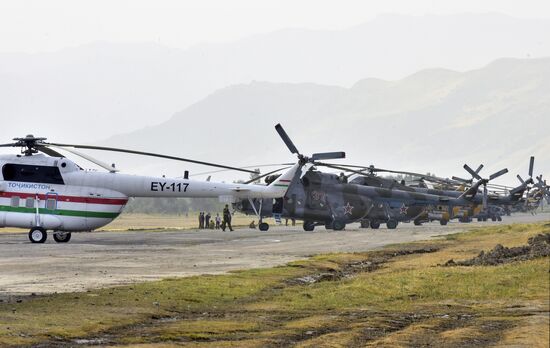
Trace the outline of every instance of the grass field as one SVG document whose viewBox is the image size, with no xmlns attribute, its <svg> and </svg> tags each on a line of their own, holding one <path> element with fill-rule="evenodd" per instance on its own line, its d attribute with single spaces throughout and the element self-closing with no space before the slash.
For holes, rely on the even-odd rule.
<svg viewBox="0 0 550 348">
<path fill-rule="evenodd" d="M 427 242 L 396 245 L 377 251 L 362 253 L 321 255 L 275 268 L 246 270 L 225 275 L 182 278 L 91 291 L 84 293 L 60 294 L 38 297 L 15 298 L 0 304 L 0 346 L 97 344 L 117 346 L 164 347 L 176 345 L 230 347 L 291 346 L 306 347 L 393 346 L 512 346 L 549 347 L 550 257 L 495 266 L 449 267 L 440 266 L 449 259 L 462 260 L 476 256 L 480 251 L 492 249 L 497 243 L 510 247 L 526 244 L 528 238 L 542 232 L 550 232 L 550 223 L 507 225 L 481 228 Z"/>
</svg>

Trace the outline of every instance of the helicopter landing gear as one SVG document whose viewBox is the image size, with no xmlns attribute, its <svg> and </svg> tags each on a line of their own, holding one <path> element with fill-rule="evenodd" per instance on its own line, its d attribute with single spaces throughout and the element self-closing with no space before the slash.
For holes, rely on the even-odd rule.
<svg viewBox="0 0 550 348">
<path fill-rule="evenodd" d="M 371 220 L 370 223 L 370 227 L 373 229 L 378 229 L 380 226 L 380 222 L 375 220 Z"/>
<path fill-rule="evenodd" d="M 303 226 L 304 231 L 313 231 L 315 226 L 315 223 L 311 221 L 304 221 Z"/>
<path fill-rule="evenodd" d="M 368 220 L 364 219 L 366 220 L 361 220 L 360 223 L 360 227 L 363 228 L 369 228 L 369 224 L 370 224 L 369 220 Z"/>
<path fill-rule="evenodd" d="M 502 221 L 502 217 L 500 215 L 498 216 L 497 217 L 497 221 Z"/>
<path fill-rule="evenodd" d="M 260 222 L 258 226 L 259 230 L 262 231 L 267 231 L 269 228 L 269 224 L 264 222 Z"/>
<path fill-rule="evenodd" d="M 394 219 L 389 219 L 391 220 L 388 220 L 386 224 L 388 229 L 395 229 L 397 227 L 398 223 L 398 221 Z"/>
<path fill-rule="evenodd" d="M 439 221 L 441 226 L 447 225 L 448 221 L 448 220 L 443 219 Z"/>
<path fill-rule="evenodd" d="M 334 220 L 332 224 L 332 227 L 335 231 L 339 231 L 344 229 L 346 225 L 343 221 L 339 220 Z"/>
<path fill-rule="evenodd" d="M 54 240 L 58 243 L 66 243 L 70 241 L 71 237 L 71 233 L 69 232 L 57 232 L 53 234 L 53 236 Z"/>
<path fill-rule="evenodd" d="M 415 226 L 421 226 L 422 224 L 423 223 L 419 220 L 414 220 L 413 222 Z"/>
<path fill-rule="evenodd" d="M 32 243 L 43 243 L 45 242 L 47 238 L 47 234 L 46 230 L 40 227 L 33 227 L 30 231 L 28 235 L 29 239 Z"/>
</svg>

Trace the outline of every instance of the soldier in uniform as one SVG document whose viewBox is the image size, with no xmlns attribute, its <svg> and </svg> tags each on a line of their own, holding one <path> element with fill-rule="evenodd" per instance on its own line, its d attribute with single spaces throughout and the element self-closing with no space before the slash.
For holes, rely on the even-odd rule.
<svg viewBox="0 0 550 348">
<path fill-rule="evenodd" d="M 228 205 L 226 204 L 224 209 L 223 210 L 223 215 L 222 230 L 225 231 L 225 227 L 229 227 L 230 231 L 233 231 L 231 224 L 231 214 L 229 210 Z"/>
</svg>

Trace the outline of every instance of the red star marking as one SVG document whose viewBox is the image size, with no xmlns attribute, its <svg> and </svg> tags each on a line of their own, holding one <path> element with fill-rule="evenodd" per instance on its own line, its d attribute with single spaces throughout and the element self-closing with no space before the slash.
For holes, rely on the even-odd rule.
<svg viewBox="0 0 550 348">
<path fill-rule="evenodd" d="M 406 215 L 408 210 L 408 208 L 403 202 L 403 204 L 400 209 L 400 212 L 402 215 Z"/>
<path fill-rule="evenodd" d="M 344 210 L 344 214 L 347 215 L 347 214 L 352 215 L 352 210 L 354 207 L 350 205 L 349 201 L 343 208 Z"/>
</svg>

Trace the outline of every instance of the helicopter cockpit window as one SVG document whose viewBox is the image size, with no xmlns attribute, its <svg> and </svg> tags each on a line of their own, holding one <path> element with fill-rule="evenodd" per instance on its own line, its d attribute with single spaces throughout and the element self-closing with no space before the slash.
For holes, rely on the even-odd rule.
<svg viewBox="0 0 550 348">
<path fill-rule="evenodd" d="M 2 174 L 5 181 L 26 182 L 64 185 L 64 181 L 58 167 L 33 165 L 9 164 L 5 164 L 2 168 Z"/>
</svg>

